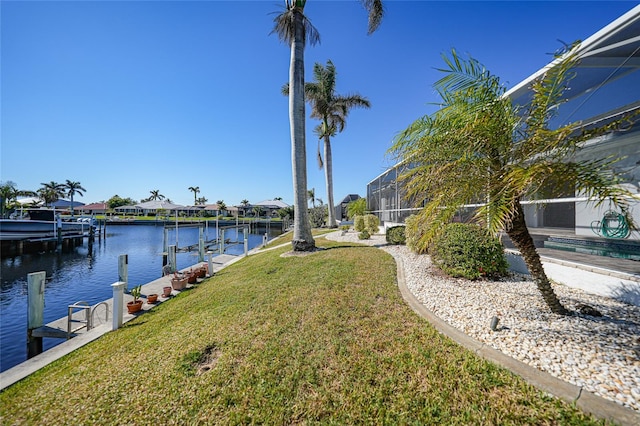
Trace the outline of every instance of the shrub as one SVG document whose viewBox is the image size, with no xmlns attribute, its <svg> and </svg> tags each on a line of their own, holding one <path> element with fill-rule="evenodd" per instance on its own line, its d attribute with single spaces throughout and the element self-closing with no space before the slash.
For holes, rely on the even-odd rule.
<svg viewBox="0 0 640 426">
<path fill-rule="evenodd" d="M 427 253 L 427 244 L 423 238 L 425 228 L 417 215 L 410 215 L 405 221 L 406 227 L 405 232 L 406 244 L 410 250 L 418 254 L 423 254 Z"/>
<path fill-rule="evenodd" d="M 311 223 L 312 227 L 317 228 L 323 227 L 325 225 L 327 216 L 328 216 L 328 211 L 326 206 L 320 206 L 309 209 L 309 219 Z"/>
<path fill-rule="evenodd" d="M 372 214 L 368 214 L 364 216 L 364 223 L 365 229 L 370 233 L 368 234 L 373 235 L 379 232 L 379 224 L 380 222 L 378 217 Z"/>
<path fill-rule="evenodd" d="M 404 245 L 406 241 L 405 234 L 405 226 L 399 226 L 389 227 L 386 231 L 386 240 L 388 244 Z"/>
<path fill-rule="evenodd" d="M 354 228 L 357 232 L 361 232 L 365 230 L 365 227 L 364 216 L 360 215 L 356 215 L 354 218 Z"/>
<path fill-rule="evenodd" d="M 359 215 L 364 215 L 366 210 L 366 198 L 359 198 L 359 199 L 352 201 L 348 203 L 346 208 L 348 217 L 352 219 Z"/>
<path fill-rule="evenodd" d="M 481 277 L 487 277 L 494 278 L 506 275 L 508 266 L 503 247 L 499 240 L 491 235 L 488 231 L 474 224 L 451 223 L 445 226 L 444 231 L 434 238 L 432 247 L 430 251 L 434 262 L 438 266 L 446 273 L 455 277 L 463 277 L 469 279 L 477 279 Z"/>
<path fill-rule="evenodd" d="M 347 232 L 345 231 L 349 231 L 350 227 L 349 225 L 342 225 L 340 228 L 341 230 Z"/>
<path fill-rule="evenodd" d="M 370 234 L 366 229 L 364 230 L 358 234 L 358 238 L 362 240 L 365 239 L 370 239 Z"/>
</svg>

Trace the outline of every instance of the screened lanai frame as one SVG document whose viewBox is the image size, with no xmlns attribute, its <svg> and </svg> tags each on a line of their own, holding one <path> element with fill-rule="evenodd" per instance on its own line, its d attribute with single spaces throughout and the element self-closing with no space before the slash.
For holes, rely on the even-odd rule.
<svg viewBox="0 0 640 426">
<path fill-rule="evenodd" d="M 566 94 L 566 101 L 557 107 L 557 115 L 550 124 L 553 129 L 569 123 L 579 122 L 583 126 L 600 125 L 631 112 L 640 110 L 640 4 L 582 42 L 578 52 L 580 61 L 573 71 L 575 75 Z M 632 214 L 636 223 L 640 223 L 640 115 L 636 115 L 635 122 L 628 122 L 620 131 L 586 142 L 577 158 L 600 158 L 611 155 L 623 158 L 615 164 L 614 172 L 631 192 L 637 195 L 638 199 L 630 201 L 633 206 Z M 569 193 L 563 198 L 524 201 L 528 225 L 532 227 L 559 228 L 572 229 L 577 234 L 593 236 L 591 226 L 592 222 L 602 216 L 602 209 L 592 209 L 586 198 L 574 193 Z M 397 181 L 400 165 L 396 165 L 372 180 L 367 186 L 367 197 L 368 209 L 379 216 L 382 222 L 401 223 L 411 214 L 420 209 L 403 198 L 401 185 Z M 516 105 L 527 105 L 531 97 L 530 85 L 534 80 L 541 77 L 554 62 L 549 64 L 506 92 Z M 640 235 L 636 231 L 634 239 L 640 239 Z"/>
</svg>

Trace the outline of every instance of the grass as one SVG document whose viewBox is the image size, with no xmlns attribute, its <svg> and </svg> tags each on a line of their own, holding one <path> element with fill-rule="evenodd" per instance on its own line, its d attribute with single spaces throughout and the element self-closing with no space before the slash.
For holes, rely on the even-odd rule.
<svg viewBox="0 0 640 426">
<path fill-rule="evenodd" d="M 513 374 L 476 356 L 443 336 L 406 305 L 397 290 L 395 264 L 391 256 L 375 248 L 319 240 L 315 243 L 327 249 L 305 256 L 280 257 L 290 246 L 261 253 L 233 264 L 192 290 L 187 291 L 113 332 L 46 367 L 0 393 L 1 424 L 465 424 L 598 424 L 596 420 L 570 405 L 545 395 Z"/>
<path fill-rule="evenodd" d="M 293 231 L 289 231 L 280 235 L 276 238 L 269 242 L 264 248 L 265 249 L 271 248 L 287 243 L 291 243 L 293 236 Z M 315 237 L 318 237 L 328 233 L 334 232 L 338 229 L 313 229 L 311 234 Z"/>
</svg>

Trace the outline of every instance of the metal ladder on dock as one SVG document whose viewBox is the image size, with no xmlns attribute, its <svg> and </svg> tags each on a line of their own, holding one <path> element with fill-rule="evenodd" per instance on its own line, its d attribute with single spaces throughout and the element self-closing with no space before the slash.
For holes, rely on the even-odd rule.
<svg viewBox="0 0 640 426">
<path fill-rule="evenodd" d="M 97 308 L 103 304 L 105 307 L 105 321 L 109 321 L 109 305 L 105 302 L 101 302 L 91 307 L 86 301 L 79 301 L 71 305 L 68 305 L 67 328 L 67 341 L 71 338 L 74 333 L 84 328 L 88 331 L 92 329 L 94 321 L 94 315 Z M 73 314 L 79 312 L 84 314 L 84 319 L 74 319 Z M 80 323 L 81 325 L 75 328 L 72 328 L 74 323 Z"/>
</svg>

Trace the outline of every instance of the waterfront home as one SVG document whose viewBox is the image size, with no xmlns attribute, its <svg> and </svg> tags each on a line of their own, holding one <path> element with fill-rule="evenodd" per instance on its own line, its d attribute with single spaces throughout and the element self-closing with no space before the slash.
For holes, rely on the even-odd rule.
<svg viewBox="0 0 640 426">
<path fill-rule="evenodd" d="M 105 203 L 92 203 L 90 204 L 84 205 L 79 208 L 80 214 L 86 215 L 97 214 L 104 214 L 106 213 L 108 209 L 108 205 Z"/>
</svg>

